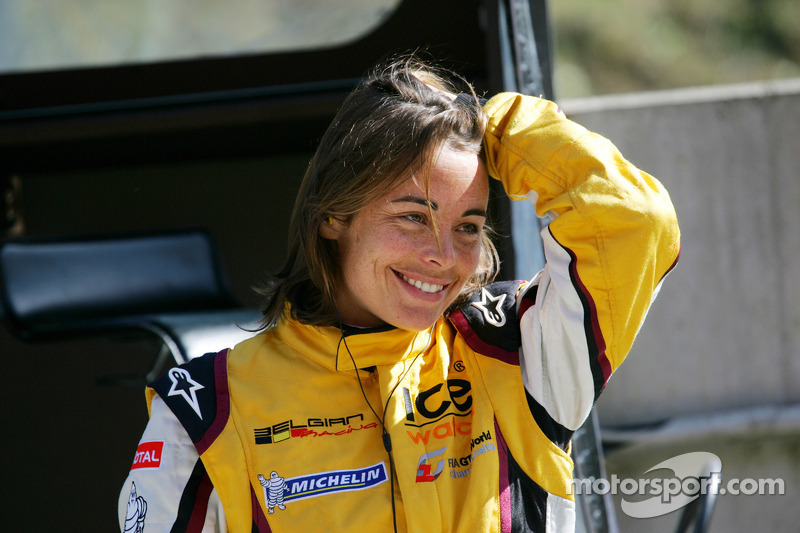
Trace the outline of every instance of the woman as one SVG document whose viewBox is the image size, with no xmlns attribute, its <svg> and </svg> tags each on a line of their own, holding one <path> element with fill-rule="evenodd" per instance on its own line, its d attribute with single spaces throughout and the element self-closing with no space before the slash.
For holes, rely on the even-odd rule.
<svg viewBox="0 0 800 533">
<path fill-rule="evenodd" d="M 289 258 L 267 293 L 265 331 L 231 350 L 205 356 L 171 371 L 147 390 L 151 417 L 120 499 L 120 524 L 145 524 L 148 530 L 233 531 L 569 531 L 575 526 L 569 441 L 629 349 L 663 277 L 678 259 L 679 237 L 674 210 L 662 184 L 625 161 L 610 143 L 567 120 L 552 102 L 514 94 L 499 94 L 482 106 L 469 86 L 410 59 L 376 70 L 348 98 L 322 140 L 303 181 L 291 222 Z M 489 175 L 502 181 L 509 196 L 533 200 L 539 215 L 553 219 L 543 234 L 547 265 L 531 282 L 492 282 L 498 265 L 486 222 Z"/>
</svg>

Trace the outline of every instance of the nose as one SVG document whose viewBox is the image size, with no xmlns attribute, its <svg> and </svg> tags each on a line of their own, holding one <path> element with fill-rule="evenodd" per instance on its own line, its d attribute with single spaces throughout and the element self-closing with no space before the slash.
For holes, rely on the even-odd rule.
<svg viewBox="0 0 800 533">
<path fill-rule="evenodd" d="M 425 260 L 438 266 L 445 269 L 453 267 L 456 263 L 456 259 L 457 255 L 453 239 L 450 235 L 445 232 L 438 232 L 438 234 L 433 236 L 430 241 L 424 248 Z"/>
</svg>

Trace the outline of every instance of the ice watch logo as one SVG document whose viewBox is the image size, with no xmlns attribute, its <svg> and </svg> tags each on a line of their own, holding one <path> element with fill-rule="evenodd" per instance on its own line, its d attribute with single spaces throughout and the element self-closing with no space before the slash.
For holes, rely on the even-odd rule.
<svg viewBox="0 0 800 533">
<path fill-rule="evenodd" d="M 403 393 L 406 412 L 406 426 L 420 427 L 449 415 L 464 416 L 470 412 L 473 404 L 471 393 L 471 383 L 465 379 L 450 378 L 446 383 L 439 383 L 432 387 L 418 393 L 416 398 L 412 401 L 411 392 L 408 388 L 403 387 Z M 425 420 L 420 423 L 417 422 L 416 413 Z M 446 386 L 446 391 L 441 390 Z"/>
<path fill-rule="evenodd" d="M 444 469 L 445 460 L 444 456 L 447 449 L 446 446 L 437 450 L 425 453 L 420 456 L 417 471 L 416 482 L 431 482 L 437 479 Z M 435 471 L 433 470 L 432 465 L 428 462 L 438 457 L 442 457 L 436 463 Z"/>
</svg>

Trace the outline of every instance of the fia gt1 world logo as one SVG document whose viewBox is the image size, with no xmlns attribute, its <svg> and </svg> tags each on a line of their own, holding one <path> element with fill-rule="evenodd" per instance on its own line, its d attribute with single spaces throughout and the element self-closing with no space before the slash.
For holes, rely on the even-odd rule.
<svg viewBox="0 0 800 533">
<path fill-rule="evenodd" d="M 421 455 L 418 464 L 416 479 L 416 483 L 425 482 L 431 482 L 437 479 L 444 469 L 445 461 L 445 455 L 447 448 L 446 446 L 436 450 Z"/>
</svg>

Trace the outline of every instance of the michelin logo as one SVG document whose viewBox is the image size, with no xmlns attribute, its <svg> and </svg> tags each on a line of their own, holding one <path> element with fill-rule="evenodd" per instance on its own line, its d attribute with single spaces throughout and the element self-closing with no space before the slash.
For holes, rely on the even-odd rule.
<svg viewBox="0 0 800 533">
<path fill-rule="evenodd" d="M 271 514 L 276 506 L 283 511 L 287 503 L 339 492 L 344 492 L 368 489 L 388 481 L 385 463 L 382 462 L 371 466 L 359 469 L 341 470 L 310 474 L 291 478 L 283 478 L 276 472 L 272 472 L 269 479 L 262 475 L 258 476 L 264 491 L 264 499 Z"/>
<path fill-rule="evenodd" d="M 264 488 L 265 498 L 268 508 L 268 514 L 274 514 L 274 507 L 277 505 L 280 510 L 285 510 L 284 499 L 284 494 L 288 489 L 284 478 L 279 476 L 276 472 L 272 471 L 269 481 L 263 475 L 259 474 L 258 479 L 260 483 Z"/>
<path fill-rule="evenodd" d="M 142 496 L 138 495 L 135 483 L 132 482 L 129 497 L 127 504 L 123 533 L 143 533 L 145 524 L 145 518 L 147 511 L 147 503 Z"/>
</svg>

